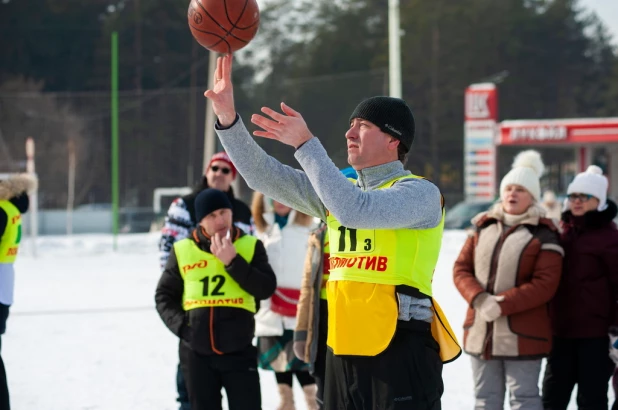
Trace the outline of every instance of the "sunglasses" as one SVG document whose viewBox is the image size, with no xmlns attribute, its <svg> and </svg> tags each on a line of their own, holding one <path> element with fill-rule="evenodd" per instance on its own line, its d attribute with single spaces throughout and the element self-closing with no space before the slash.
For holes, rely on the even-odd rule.
<svg viewBox="0 0 618 410">
<path fill-rule="evenodd" d="M 217 172 L 220 170 L 224 175 L 227 175 L 231 173 L 231 168 L 221 167 L 214 165 L 216 166 L 211 166 L 211 170 L 216 173 Z"/>
<path fill-rule="evenodd" d="M 594 195 L 584 194 L 577 194 L 573 193 L 568 195 L 568 199 L 570 202 L 574 202 L 578 200 L 581 200 L 582 202 L 586 202 L 590 200 L 593 196 Z"/>
</svg>

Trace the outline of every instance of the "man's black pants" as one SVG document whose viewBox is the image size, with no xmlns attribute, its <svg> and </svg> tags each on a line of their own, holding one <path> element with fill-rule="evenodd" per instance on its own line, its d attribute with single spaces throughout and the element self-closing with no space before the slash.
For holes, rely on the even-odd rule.
<svg viewBox="0 0 618 410">
<path fill-rule="evenodd" d="M 180 343 L 179 353 L 181 366 L 184 376 L 192 410 L 222 410 L 221 388 L 226 389 L 229 410 L 261 410 L 261 397 L 259 377 L 257 369 L 257 349 L 252 345 L 243 351 L 231 354 L 206 356 L 196 353 L 184 343 Z"/>
<path fill-rule="evenodd" d="M 566 410 L 570 401 L 573 388 L 577 384 L 577 402 L 579 410 L 608 410 L 608 383 L 615 367 L 609 356 L 609 337 L 593 338 L 560 338 L 554 337 L 552 351 L 547 361 L 543 383 L 543 405 L 546 410 Z"/>
<path fill-rule="evenodd" d="M 444 390 L 442 378 L 442 362 L 439 356 L 439 347 L 431 335 L 429 324 L 417 322 L 419 329 L 415 330 L 398 327 L 395 335 L 388 348 L 377 356 L 366 357 L 362 356 L 335 356 L 330 349 L 327 354 L 326 367 L 326 381 L 324 402 L 326 410 L 441 410 L 441 396 Z"/>
<path fill-rule="evenodd" d="M 177 400 L 180 404 L 179 410 L 191 410 L 189 399 L 189 397 L 183 373 L 181 367 L 180 362 L 177 367 L 176 382 L 178 396 Z"/>
</svg>

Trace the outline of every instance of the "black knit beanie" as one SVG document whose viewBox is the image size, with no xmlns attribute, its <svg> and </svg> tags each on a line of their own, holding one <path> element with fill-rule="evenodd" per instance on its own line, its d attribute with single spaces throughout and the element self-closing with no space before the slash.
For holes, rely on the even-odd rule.
<svg viewBox="0 0 618 410">
<path fill-rule="evenodd" d="M 217 210 L 226 208 L 228 209 L 232 209 L 232 205 L 228 195 L 220 190 L 210 188 L 202 191 L 198 194 L 195 200 L 195 212 L 196 220 L 198 223 L 209 214 Z"/>
<path fill-rule="evenodd" d="M 375 96 L 367 99 L 361 102 L 356 108 L 350 117 L 350 122 L 355 118 L 359 118 L 367 120 L 371 122 L 380 128 L 382 132 L 386 133 L 401 141 L 409 152 L 415 136 L 415 122 L 414 117 L 410 109 L 403 99 L 383 96 Z"/>
</svg>

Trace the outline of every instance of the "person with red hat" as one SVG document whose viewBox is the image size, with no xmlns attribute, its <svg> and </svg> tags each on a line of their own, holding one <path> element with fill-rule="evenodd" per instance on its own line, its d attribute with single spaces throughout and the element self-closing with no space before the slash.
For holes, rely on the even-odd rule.
<svg viewBox="0 0 618 410">
<path fill-rule="evenodd" d="M 252 234 L 251 212 L 248 206 L 234 196 L 233 189 L 231 185 L 237 174 L 236 168 L 229 157 L 225 152 L 220 152 L 213 155 L 208 164 L 201 179 L 190 194 L 175 199 L 168 210 L 159 246 L 160 254 L 160 265 L 163 270 L 172 247 L 174 243 L 187 237 L 190 231 L 196 226 L 194 201 L 197 195 L 206 188 L 213 188 L 226 192 L 233 206 L 233 220 L 235 225 L 247 233 Z"/>
<path fill-rule="evenodd" d="M 233 189 L 231 185 L 237 174 L 236 166 L 225 152 L 219 152 L 212 156 L 200 180 L 195 186 L 190 194 L 174 199 L 168 210 L 159 245 L 161 271 L 164 270 L 171 251 L 175 243 L 188 237 L 190 233 L 198 224 L 195 214 L 195 200 L 198 194 L 206 189 L 211 188 L 217 189 L 226 193 L 232 204 L 233 224 L 248 234 L 253 234 L 251 218 L 251 212 L 248 206 L 234 196 Z M 177 375 L 178 400 L 180 404 L 180 410 L 190 410 L 188 395 L 182 373 L 179 369 Z"/>
</svg>

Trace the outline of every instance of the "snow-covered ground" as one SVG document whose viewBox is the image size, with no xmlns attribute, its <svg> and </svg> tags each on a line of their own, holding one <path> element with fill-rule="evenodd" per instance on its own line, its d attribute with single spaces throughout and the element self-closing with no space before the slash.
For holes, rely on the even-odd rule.
<svg viewBox="0 0 618 410">
<path fill-rule="evenodd" d="M 175 374 L 177 362 L 177 339 L 165 328 L 154 308 L 154 290 L 159 277 L 157 250 L 158 235 L 127 235 L 119 237 L 119 250 L 113 253 L 111 237 L 102 235 L 82 235 L 70 237 L 44 237 L 37 240 L 37 258 L 32 256 L 32 243 L 25 241 L 17 263 L 16 298 L 2 342 L 2 355 L 6 364 L 13 408 L 19 410 L 169 410 L 178 408 L 175 402 Z M 442 254 L 434 277 L 434 293 L 460 337 L 466 305 L 452 284 L 452 266 L 466 235 L 460 231 L 445 232 Z M 444 410 L 473 409 L 473 392 L 469 359 L 464 355 L 444 368 L 445 391 L 442 402 Z M 264 410 L 274 410 L 279 402 L 273 373 L 261 371 Z M 295 386 L 298 409 L 305 409 L 300 388 Z M 568 409 L 577 409 L 573 402 Z"/>
</svg>

